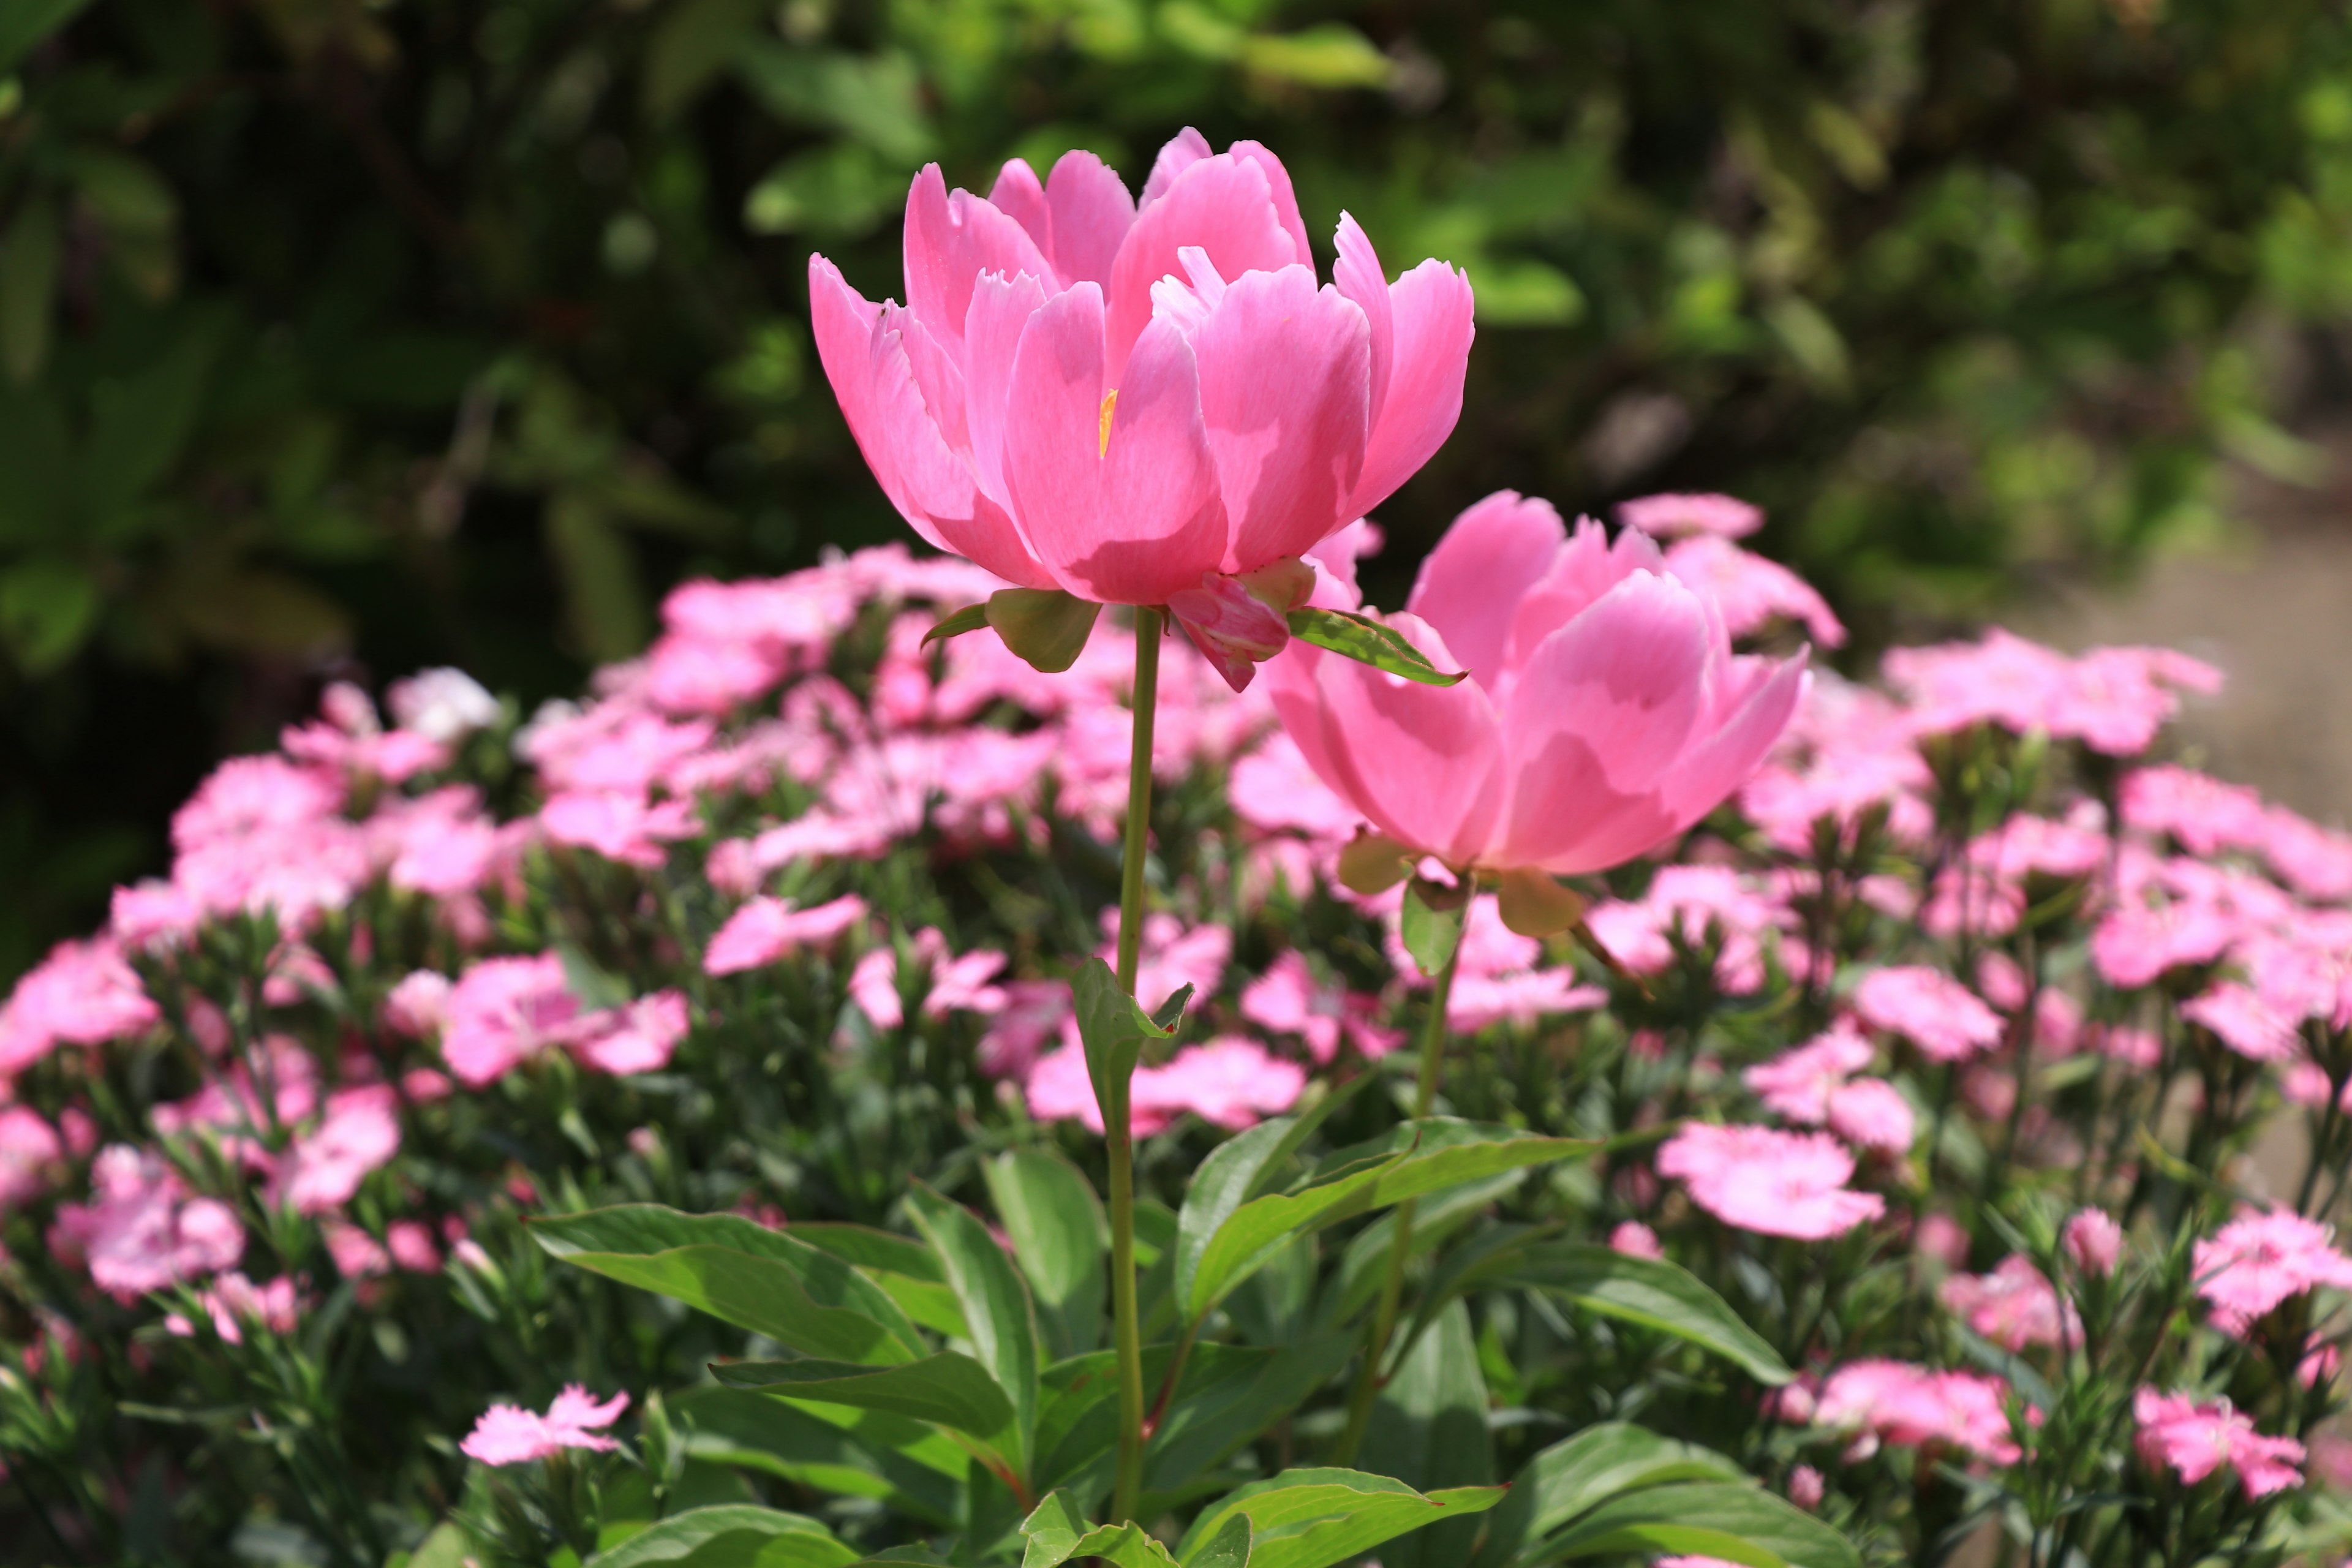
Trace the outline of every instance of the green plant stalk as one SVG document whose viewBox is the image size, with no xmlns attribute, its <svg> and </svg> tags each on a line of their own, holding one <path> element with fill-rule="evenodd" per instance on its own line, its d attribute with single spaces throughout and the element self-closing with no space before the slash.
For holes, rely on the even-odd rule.
<svg viewBox="0 0 2352 1568">
<path fill-rule="evenodd" d="M 1409 1198 L 1396 1205 L 1395 1234 L 1344 1428 L 1328 1461 L 1337 1467 L 1350 1467 L 1366 1432 L 1383 1381 L 1380 1373 L 1395 1330 L 1413 1236 L 1418 1201 Z M 1459 942 L 1436 977 L 1422 1040 L 1413 1118 L 1415 1121 L 1431 1116 L 1441 1078 L 1447 1038 L 1446 1015 L 1462 945 Z"/>
<path fill-rule="evenodd" d="M 1133 1139 L 1124 1097 L 1118 1116 L 1107 1129 L 1114 1337 L 1118 1366 L 1119 1421 L 1118 1462 L 1109 1523 L 1131 1521 L 1140 1491 L 1143 1469 L 1145 1402 L 1134 1247 Z M 1152 784 L 1153 737 L 1163 612 L 1150 606 L 1136 610 L 1129 795 L 1124 833 L 1117 979 L 1133 995 L 1139 976 Z"/>
</svg>

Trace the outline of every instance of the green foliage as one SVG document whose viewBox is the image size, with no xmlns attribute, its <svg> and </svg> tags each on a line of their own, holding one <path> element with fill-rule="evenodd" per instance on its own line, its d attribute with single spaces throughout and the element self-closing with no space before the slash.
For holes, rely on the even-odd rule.
<svg viewBox="0 0 2352 1568">
<path fill-rule="evenodd" d="M 0 973 L 93 916 L 109 883 L 160 863 L 163 820 L 211 756 L 265 740 L 322 672 L 455 662 L 532 700 L 643 645 L 656 592 L 686 573 L 772 568 L 900 531 L 832 407 L 804 324 L 804 258 L 821 247 L 870 295 L 898 292 L 896 213 L 923 160 L 982 190 L 1003 158 L 1097 147 L 1139 184 L 1157 144 L 1182 125 L 1267 142 L 1288 162 L 1318 245 L 1343 207 L 1357 213 L 1392 271 L 1434 253 L 1469 268 L 1482 327 L 1462 426 L 1431 470 L 1382 510 L 1395 541 L 1372 586 L 1390 601 L 1445 518 L 1497 484 L 1591 510 L 1645 489 L 1726 488 L 1768 504 L 1767 548 L 1798 563 L 1874 637 L 1894 617 L 1978 608 L 2031 568 L 2123 560 L 2210 517 L 2212 464 L 2224 453 L 2292 479 L 2311 458 L 2279 428 L 2252 323 L 2337 321 L 2352 304 L 2352 25 L 2318 0 L 2135 4 L 1591 6 L 992 0 L 394 3 L 21 0 L 0 15 L 0 744 L 21 762 L 0 800 L 0 876 L 31 891 L 0 925 Z"/>
</svg>

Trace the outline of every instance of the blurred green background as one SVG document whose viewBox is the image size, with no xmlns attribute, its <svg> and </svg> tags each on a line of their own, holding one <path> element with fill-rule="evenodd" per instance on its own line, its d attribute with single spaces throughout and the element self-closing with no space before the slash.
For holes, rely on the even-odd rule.
<svg viewBox="0 0 2352 1568">
<path fill-rule="evenodd" d="M 898 216 L 909 173 L 929 159 L 983 191 L 1001 159 L 1093 146 L 1139 184 L 1159 142 L 1181 126 L 1266 141 L 1288 162 L 1318 239 L 1352 209 L 1394 272 L 1432 253 L 1468 267 L 1480 300 L 1467 413 L 1441 458 L 1383 511 L 1393 542 L 1372 586 L 1392 603 L 1425 543 L 1461 504 L 1507 484 L 1584 510 L 1660 488 L 1727 489 L 1771 509 L 1763 547 L 1810 574 L 1873 642 L 1977 615 L 2050 575 L 2110 572 L 2216 521 L 2215 475 L 2234 461 L 2291 481 L 2314 470 L 2276 390 L 2279 344 L 2295 344 L 2319 396 L 2347 382 L 2328 345 L 2352 301 L 2352 24 L 2320 0 L 1405 0 L 1360 5 L 1227 0 L 0 0 L 0 978 L 100 917 L 110 884 L 164 866 L 168 814 L 215 757 L 266 742 L 334 676 L 375 679 L 448 661 L 532 702 L 644 645 L 660 592 L 687 573 L 769 573 L 904 532 L 867 477 L 815 367 L 804 323 L 806 253 L 822 247 L 869 296 L 898 292 Z"/>
</svg>

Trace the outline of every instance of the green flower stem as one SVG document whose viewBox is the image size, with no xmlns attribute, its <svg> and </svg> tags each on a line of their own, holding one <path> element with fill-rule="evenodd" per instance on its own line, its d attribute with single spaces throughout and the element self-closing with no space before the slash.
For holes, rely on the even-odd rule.
<svg viewBox="0 0 2352 1568">
<path fill-rule="evenodd" d="M 1142 1483 L 1145 1406 L 1134 1244 L 1133 1138 L 1124 1102 L 1119 1114 L 1107 1129 L 1112 1289 L 1119 1405 L 1118 1456 L 1109 1522 L 1132 1520 Z M 1132 994 L 1137 984 L 1145 914 L 1145 866 L 1152 791 L 1153 738 L 1163 611 L 1141 606 L 1136 612 L 1129 796 L 1124 834 L 1117 979 Z"/>
<path fill-rule="evenodd" d="M 1350 1401 L 1347 1424 L 1328 1460 L 1333 1466 L 1350 1467 L 1366 1432 L 1382 1384 L 1381 1370 L 1394 1333 L 1413 1236 L 1417 1202 L 1408 1198 L 1395 1208 L 1395 1233 L 1374 1315 L 1369 1329 L 1363 1359 Z M 1446 1015 L 1462 945 L 1458 942 L 1435 979 L 1422 1042 L 1413 1117 L 1416 1121 L 1431 1116 L 1441 1078 L 1447 1040 Z"/>
</svg>

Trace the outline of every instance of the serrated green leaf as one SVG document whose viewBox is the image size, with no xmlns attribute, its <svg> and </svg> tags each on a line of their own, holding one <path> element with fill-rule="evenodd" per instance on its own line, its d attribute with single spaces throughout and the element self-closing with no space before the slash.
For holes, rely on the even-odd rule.
<svg viewBox="0 0 2352 1568">
<path fill-rule="evenodd" d="M 974 1441 L 990 1459 L 1010 1471 L 1016 1436 L 1014 1406 L 993 1377 L 981 1363 L 959 1352 L 945 1352 L 901 1365 L 880 1367 L 822 1360 L 723 1363 L 712 1366 L 712 1376 L 721 1386 L 793 1399 L 873 1410 L 932 1423 Z"/>
<path fill-rule="evenodd" d="M 1202 1512 L 1186 1533 L 1176 1555 L 1185 1568 L 1200 1568 L 1211 1542 L 1218 1540 L 1236 1514 L 1248 1516 L 1254 1531 L 1249 1568 L 1327 1568 L 1411 1531 L 1493 1508 L 1507 1493 L 1502 1487 L 1464 1488 L 1424 1495 L 1397 1479 L 1346 1469 L 1294 1469 L 1244 1487 Z"/>
<path fill-rule="evenodd" d="M 1514 1170 L 1588 1152 L 1598 1146 L 1587 1141 L 1555 1138 L 1444 1118 L 1402 1124 L 1376 1144 L 1343 1152 L 1326 1161 L 1318 1179 L 1296 1193 L 1262 1196 L 1240 1206 L 1219 1226 L 1201 1254 L 1191 1289 L 1181 1300 L 1190 1321 L 1198 1321 L 1230 1289 L 1294 1234 L 1327 1226 L 1424 1194 Z"/>
<path fill-rule="evenodd" d="M 1093 1350 L 1100 1340 L 1107 1287 L 1107 1225 L 1103 1208 L 1085 1176 L 1066 1161 L 1043 1148 L 1023 1148 L 995 1157 L 982 1167 L 996 1213 L 1031 1288 L 1041 1331 L 1055 1360 Z"/>
<path fill-rule="evenodd" d="M 1292 637 L 1393 675 L 1426 685 L 1452 686 L 1467 678 L 1467 672 L 1440 672 L 1403 635 L 1368 616 L 1349 612 L 1310 606 L 1291 610 L 1287 618 Z"/>
<path fill-rule="evenodd" d="M 1746 1476 L 1734 1462 L 1708 1449 L 1666 1438 L 1622 1422 L 1593 1426 L 1538 1453 L 1513 1477 L 1510 1496 L 1489 1518 L 1473 1568 L 1524 1568 L 1547 1537 L 1608 1500 L 1623 1493 L 1685 1481 L 1745 1481 Z"/>
<path fill-rule="evenodd" d="M 940 1259 L 947 1281 L 962 1308 L 976 1357 L 1009 1400 L 1013 1413 L 1010 1450 L 1017 1473 L 1027 1475 L 1034 1432 L 1042 1358 L 1030 1296 L 1020 1274 L 977 1216 L 918 1183 L 908 1197 L 910 1215 Z"/>
<path fill-rule="evenodd" d="M 625 1542 L 590 1557 L 584 1568 L 650 1568 L 656 1563 L 677 1568 L 846 1568 L 858 1555 L 819 1522 L 798 1514 L 751 1505 L 721 1505 L 694 1509 L 655 1522 Z"/>
<path fill-rule="evenodd" d="M 1061 590 L 1010 588 L 995 592 L 984 605 L 985 617 L 1011 651 L 1043 673 L 1061 673 L 1070 668 L 1085 647 L 1100 612 L 1100 604 L 1080 599 Z"/>
<path fill-rule="evenodd" d="M 922 1340 L 896 1301 L 877 1285 L 839 1258 L 733 1215 L 689 1215 L 656 1205 L 633 1205 L 532 1221 L 530 1234 L 552 1256 L 614 1279 L 663 1294 L 808 1354 L 872 1366 L 909 1363 L 921 1354 Z"/>
</svg>

